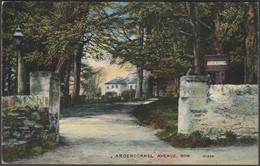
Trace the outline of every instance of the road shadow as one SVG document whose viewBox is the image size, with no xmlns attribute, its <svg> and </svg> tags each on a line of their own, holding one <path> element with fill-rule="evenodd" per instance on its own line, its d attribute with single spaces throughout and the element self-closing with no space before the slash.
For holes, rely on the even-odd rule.
<svg viewBox="0 0 260 166">
<path fill-rule="evenodd" d="M 142 105 L 141 104 L 137 102 L 136 103 L 132 103 L 128 102 L 130 103 L 102 103 L 88 104 L 76 105 L 71 107 L 65 108 L 62 110 L 61 111 L 60 117 L 61 119 L 69 117 L 78 117 L 91 118 L 94 116 L 105 114 L 117 114 L 131 113 L 138 105 Z"/>
</svg>

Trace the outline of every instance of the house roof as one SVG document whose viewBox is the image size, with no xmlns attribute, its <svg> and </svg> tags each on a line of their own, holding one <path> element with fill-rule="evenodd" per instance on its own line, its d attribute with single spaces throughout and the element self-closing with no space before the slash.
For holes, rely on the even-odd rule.
<svg viewBox="0 0 260 166">
<path fill-rule="evenodd" d="M 126 82 L 122 79 L 120 78 L 116 78 L 112 80 L 104 84 L 126 84 Z"/>
<path fill-rule="evenodd" d="M 137 78 L 134 78 L 134 79 L 128 82 L 128 84 L 137 84 Z"/>
</svg>

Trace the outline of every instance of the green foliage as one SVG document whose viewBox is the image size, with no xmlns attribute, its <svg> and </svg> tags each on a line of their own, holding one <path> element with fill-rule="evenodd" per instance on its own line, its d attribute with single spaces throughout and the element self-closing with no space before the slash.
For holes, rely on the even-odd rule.
<svg viewBox="0 0 260 166">
<path fill-rule="evenodd" d="M 29 145 L 15 145 L 11 147 L 3 147 L 3 159 L 4 161 L 8 161 L 19 160 L 23 158 L 27 158 L 31 157 L 35 155 L 37 155 L 44 154 L 42 153 L 49 151 L 47 150 L 52 150 L 58 147 L 58 143 L 54 142 L 48 140 L 41 144 Z"/>
<path fill-rule="evenodd" d="M 217 138 L 219 139 L 215 140 L 214 145 L 220 146 L 224 146 L 239 145 L 252 145 L 257 143 L 259 141 L 255 138 L 247 136 L 243 136 L 239 138 L 236 134 L 230 131 L 228 133 L 227 131 L 224 138 Z"/>
<path fill-rule="evenodd" d="M 116 97 L 117 95 L 117 93 L 113 91 L 109 91 L 111 92 L 106 92 L 105 96 L 110 97 Z"/>
<path fill-rule="evenodd" d="M 202 136 L 200 132 L 196 131 L 197 132 L 190 133 L 192 134 L 188 136 L 182 135 L 183 134 L 173 136 L 167 139 L 166 141 L 173 146 L 177 147 L 188 148 L 202 147 L 206 147 L 210 146 L 213 142 L 213 141 L 209 139 Z"/>
<path fill-rule="evenodd" d="M 178 94 L 176 86 L 167 86 L 166 88 L 166 92 L 164 93 L 164 97 L 177 98 L 178 98 Z"/>
<path fill-rule="evenodd" d="M 100 82 L 101 84 L 103 73 L 101 69 L 97 70 L 95 70 L 91 67 L 87 65 L 83 64 L 82 63 L 81 76 L 81 86 L 83 91 L 82 94 L 91 96 L 95 95 L 100 95 L 101 93 Z"/>
<path fill-rule="evenodd" d="M 141 68 L 150 71 L 152 76 L 156 78 L 165 77 L 176 79 L 183 75 L 185 75 L 189 68 L 194 68 L 194 55 L 193 42 L 196 38 L 192 33 L 192 27 L 185 2 L 158 2 L 154 3 L 148 2 L 132 2 L 126 3 L 100 2 L 89 1 L 83 2 L 4 2 L 3 7 L 3 76 L 2 82 L 4 94 L 15 94 L 16 85 L 16 74 L 17 70 L 16 63 L 17 60 L 12 35 L 18 25 L 22 27 L 25 38 L 22 53 L 29 67 L 29 71 L 40 70 L 54 71 L 60 59 L 73 61 L 72 57 L 76 55 L 81 57 L 85 55 L 101 60 L 106 53 L 112 55 L 112 62 L 121 64 L 128 62 Z M 257 55 L 253 43 L 251 48 L 246 48 L 245 40 L 248 35 L 253 32 L 248 30 L 248 27 L 257 29 L 257 7 L 256 2 L 249 3 L 239 2 L 200 2 L 196 3 L 189 3 L 192 7 L 193 18 L 196 24 L 198 33 L 199 49 L 200 54 L 203 64 L 203 55 L 216 53 L 216 42 L 220 40 L 216 32 L 219 32 L 223 49 L 223 53 L 229 55 L 230 67 L 227 73 L 228 82 L 233 83 L 237 82 L 242 84 L 243 74 L 236 73 L 243 73 L 243 65 L 245 58 L 245 52 L 249 52 L 248 58 L 251 64 L 247 66 L 253 75 L 257 77 Z M 88 91 L 91 87 L 96 90 L 96 84 L 92 83 L 99 78 L 99 74 L 95 74 L 91 78 L 85 75 L 84 89 Z M 254 15 L 249 25 L 244 24 L 249 17 L 248 10 L 250 5 L 253 6 L 253 11 Z M 216 27 L 214 22 L 219 18 L 219 28 Z M 256 33 L 252 35 L 251 39 L 257 39 Z M 84 45 L 83 51 L 79 48 Z"/>
<path fill-rule="evenodd" d="M 258 140 L 255 138 L 254 138 L 247 136 L 242 136 L 242 137 L 238 139 L 239 145 L 252 145 L 258 143 Z"/>
<path fill-rule="evenodd" d="M 50 140 L 47 141 L 42 144 L 42 148 L 45 150 L 52 150 L 58 147 L 58 144 L 56 142 L 48 141 Z"/>
<path fill-rule="evenodd" d="M 191 23 L 188 16 L 188 12 L 185 3 L 181 2 L 177 3 L 165 2 L 149 3 L 151 2 L 130 2 L 118 11 L 120 18 L 116 18 L 112 27 L 121 32 L 115 37 L 111 35 L 110 43 L 112 43 L 107 50 L 113 55 L 114 62 L 119 62 L 114 59 L 120 58 L 119 63 L 129 62 L 152 72 L 152 76 L 156 78 L 163 76 L 177 78 L 186 73 L 188 69 L 194 67 L 193 61 L 194 57 L 193 42 L 195 37 L 192 33 Z M 247 34 L 245 21 L 248 17 L 247 10 L 247 4 L 243 3 L 224 2 L 224 3 L 213 2 L 209 3 L 201 2 L 199 3 L 191 3 L 193 18 L 196 23 L 199 43 L 199 49 L 201 58 L 203 63 L 203 55 L 216 53 L 216 49 L 221 45 L 223 49 L 223 53 L 229 55 L 231 66 L 227 74 L 229 79 L 228 81 L 232 83 L 237 82 L 242 84 L 243 76 L 236 76 L 236 73 L 242 73 L 241 67 L 245 57 L 245 39 Z M 219 27 L 216 27 L 215 21 L 219 21 Z M 257 71 L 254 64 L 251 68 L 255 71 Z M 253 17 L 254 22 L 257 22 L 256 17 Z M 250 56 L 254 59 L 254 54 Z M 252 3 L 251 6 L 257 6 Z M 218 35 L 220 33 L 220 39 Z M 202 67 L 204 64 L 200 64 Z"/>
<path fill-rule="evenodd" d="M 123 99 L 124 100 L 129 101 L 127 100 L 134 99 L 135 98 L 136 90 L 132 89 L 128 90 L 126 90 L 122 92 L 121 96 Z"/>
<path fill-rule="evenodd" d="M 118 97 L 116 92 L 112 91 L 108 92 L 106 92 L 104 97 L 106 101 L 110 102 L 114 102 L 118 100 Z"/>
<path fill-rule="evenodd" d="M 165 129 L 163 130 L 171 131 L 172 134 L 177 132 L 177 128 L 178 122 L 177 124 L 178 116 L 178 110 L 177 101 L 176 99 L 168 98 L 163 98 L 159 100 L 147 105 L 143 105 L 139 106 L 138 107 L 134 112 L 134 114 L 140 121 L 146 125 L 150 125 L 156 128 Z"/>
<path fill-rule="evenodd" d="M 59 60 L 64 61 L 71 60 L 74 55 L 82 56 L 94 45 L 94 53 L 99 53 L 99 57 L 101 56 L 99 52 L 103 41 L 106 38 L 103 32 L 109 18 L 103 8 L 110 8 L 114 7 L 113 3 L 101 2 L 5 2 L 3 6 L 4 15 L 3 24 L 3 55 L 5 63 L 4 70 L 3 89 L 5 89 L 6 81 L 8 86 L 8 92 L 11 93 L 11 88 L 17 86 L 14 82 L 16 78 L 16 57 L 13 42 L 13 34 L 18 25 L 21 26 L 25 35 L 24 43 L 22 52 L 24 60 L 26 61 L 29 67 L 28 71 L 41 70 L 55 71 Z M 89 46 L 84 48 L 85 53 L 79 48 L 87 43 Z M 107 16 L 107 20 L 103 18 Z"/>
<path fill-rule="evenodd" d="M 43 151 L 42 147 L 38 146 L 34 146 L 31 150 L 31 154 L 32 153 L 36 155 L 39 155 L 43 153 Z"/>
</svg>

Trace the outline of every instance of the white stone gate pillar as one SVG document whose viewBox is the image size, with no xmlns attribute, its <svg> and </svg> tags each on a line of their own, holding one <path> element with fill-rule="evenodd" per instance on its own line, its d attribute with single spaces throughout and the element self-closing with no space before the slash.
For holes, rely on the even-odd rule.
<svg viewBox="0 0 260 166">
<path fill-rule="evenodd" d="M 30 75 L 30 94 L 33 95 L 43 95 L 48 97 L 49 101 L 49 106 L 48 110 L 49 114 L 49 134 L 51 140 L 58 142 L 59 138 L 59 126 L 60 106 L 60 86 L 59 75 L 51 72 L 39 71 L 35 72 L 31 72 Z"/>
<path fill-rule="evenodd" d="M 198 116 L 202 113 L 206 111 L 205 107 L 207 102 L 207 96 L 209 87 L 208 84 L 208 77 L 206 76 L 182 76 L 180 82 L 180 94 L 179 98 L 178 115 L 178 133 L 187 135 L 191 134 L 194 130 L 193 129 L 195 128 L 196 116 Z"/>
</svg>

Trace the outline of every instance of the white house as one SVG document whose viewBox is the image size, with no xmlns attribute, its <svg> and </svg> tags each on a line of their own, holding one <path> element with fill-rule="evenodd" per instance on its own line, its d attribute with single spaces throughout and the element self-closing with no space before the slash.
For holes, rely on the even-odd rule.
<svg viewBox="0 0 260 166">
<path fill-rule="evenodd" d="M 116 92 L 120 96 L 123 91 L 132 89 L 135 90 L 137 89 L 137 80 L 139 79 L 135 78 L 131 79 L 130 81 L 127 79 L 120 78 L 116 78 L 106 83 L 105 84 L 105 93 L 110 92 Z"/>
<path fill-rule="evenodd" d="M 128 89 L 132 89 L 136 90 L 137 88 L 137 83 L 138 79 L 136 78 L 134 78 L 134 79 L 128 82 L 127 85 L 127 89 L 130 90 Z"/>
<path fill-rule="evenodd" d="M 115 92 L 118 94 L 116 95 L 121 95 L 122 92 L 128 90 L 132 90 L 130 89 L 136 90 L 138 85 L 138 78 L 137 73 L 132 73 L 127 76 L 128 77 L 123 78 L 119 77 L 114 79 L 110 81 L 105 83 L 105 87 L 103 88 L 102 89 L 102 94 L 106 94 L 108 92 Z M 150 73 L 146 71 L 144 71 L 143 89 L 143 92 L 146 93 L 147 89 L 147 80 Z"/>
<path fill-rule="evenodd" d="M 124 79 L 120 78 L 116 78 L 106 83 L 105 84 L 105 93 L 110 92 L 115 92 L 119 95 L 128 88 L 126 88 L 127 86 L 127 85 Z"/>
</svg>

